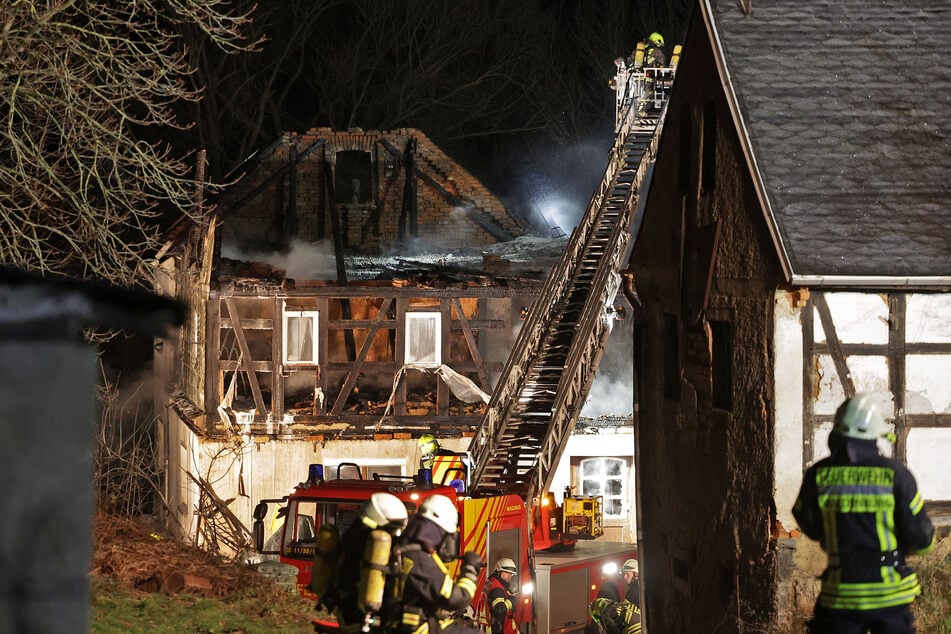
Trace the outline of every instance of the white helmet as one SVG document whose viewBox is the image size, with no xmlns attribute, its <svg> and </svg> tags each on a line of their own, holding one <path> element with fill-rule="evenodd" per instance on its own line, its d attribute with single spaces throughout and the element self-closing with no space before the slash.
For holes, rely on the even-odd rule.
<svg viewBox="0 0 951 634">
<path fill-rule="evenodd" d="M 858 393 L 842 403 L 836 412 L 832 432 L 850 438 L 869 440 L 874 440 L 884 435 L 887 431 L 887 427 L 881 412 L 881 406 L 879 402 L 872 394 L 864 393 Z"/>
<path fill-rule="evenodd" d="M 498 572 L 499 571 L 508 572 L 513 574 L 517 574 L 517 568 L 515 563 L 512 559 L 503 557 L 498 560 L 495 565 L 494 571 Z"/>
<path fill-rule="evenodd" d="M 634 557 L 625 561 L 622 566 L 621 572 L 633 572 L 637 575 L 639 571 L 638 562 Z"/>
<path fill-rule="evenodd" d="M 371 495 L 369 499 L 364 505 L 361 511 L 363 521 L 370 529 L 382 528 L 387 530 L 402 529 L 406 527 L 408 516 L 405 505 L 394 494 L 379 492 Z"/>
<path fill-rule="evenodd" d="M 439 494 L 435 494 L 425 499 L 418 509 L 417 514 L 432 521 L 449 534 L 456 532 L 458 523 L 458 511 L 454 503 L 447 497 Z"/>
</svg>

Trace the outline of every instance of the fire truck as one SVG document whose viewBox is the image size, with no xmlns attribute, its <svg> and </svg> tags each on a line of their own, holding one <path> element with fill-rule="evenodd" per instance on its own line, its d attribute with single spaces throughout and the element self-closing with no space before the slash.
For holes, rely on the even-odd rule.
<svg viewBox="0 0 951 634">
<path fill-rule="evenodd" d="M 588 622 L 587 607 L 604 581 L 617 578 L 617 572 L 624 560 L 637 556 L 635 544 L 593 541 L 603 534 L 600 498 L 567 497 L 559 506 L 551 493 L 531 507 L 517 493 L 471 497 L 460 491 L 463 478 L 434 483 L 428 470 L 408 478 L 379 475 L 364 479 L 357 463 L 342 463 L 331 479 L 326 479 L 322 465 L 310 465 L 307 478 L 284 498 L 261 500 L 255 510 L 254 535 L 257 549 L 264 555 L 275 555 L 297 569 L 296 587 L 303 596 L 316 599 L 310 585 L 318 532 L 323 524 L 333 524 L 341 534 L 357 519 L 360 506 L 375 492 L 389 492 L 402 500 L 411 515 L 424 499 L 438 493 L 454 501 L 460 513 L 459 528 L 460 555 L 468 550 L 478 552 L 487 564 L 481 573 L 478 585 L 481 590 L 496 561 L 504 556 L 518 562 L 520 593 L 516 606 L 516 622 L 546 624 L 542 631 L 565 632 L 583 628 Z M 487 628 L 490 620 L 484 594 L 480 591 L 473 602 L 472 619 L 479 625 Z M 265 543 L 265 522 L 276 508 L 279 516 L 279 529 Z M 459 561 L 448 562 L 451 575 L 456 576 Z M 535 593 L 536 575 L 545 593 Z M 556 606 L 548 600 L 554 596 L 559 600 Z"/>
<path fill-rule="evenodd" d="M 552 268 L 536 301 L 531 306 L 465 455 L 444 457 L 445 462 L 411 477 L 361 477 L 358 465 L 340 465 L 334 477 L 326 477 L 320 465 L 312 465 L 307 479 L 282 500 L 263 500 L 254 511 L 257 549 L 275 554 L 298 569 L 297 587 L 308 595 L 317 533 L 323 523 L 333 523 L 342 532 L 353 522 L 361 504 L 374 492 L 387 491 L 401 498 L 411 513 L 425 497 L 438 493 L 453 499 L 460 513 L 460 555 L 467 550 L 478 551 L 487 565 L 479 579 L 482 585 L 497 560 L 505 556 L 517 562 L 522 592 L 517 603 L 516 620 L 541 633 L 580 631 L 588 624 L 588 606 L 605 580 L 615 579 L 622 562 L 637 555 L 635 544 L 601 541 L 603 530 L 600 498 L 564 495 L 560 505 L 549 490 L 557 466 L 586 399 L 610 334 L 612 320 L 622 312 L 613 305 L 638 225 L 643 193 L 650 179 L 674 68 L 643 68 L 637 58 L 631 67 L 621 65 L 614 85 L 618 92 L 615 141 L 604 176 L 567 244 L 559 263 Z M 279 507 L 283 522 L 269 548 L 264 543 L 264 524 L 271 502 Z M 478 625 L 486 626 L 489 620 L 481 591 L 472 605 Z"/>
</svg>

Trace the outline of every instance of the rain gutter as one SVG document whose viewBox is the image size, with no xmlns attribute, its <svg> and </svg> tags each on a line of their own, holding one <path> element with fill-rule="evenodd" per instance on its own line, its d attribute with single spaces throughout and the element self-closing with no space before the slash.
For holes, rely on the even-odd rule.
<svg viewBox="0 0 951 634">
<path fill-rule="evenodd" d="M 909 288 L 932 290 L 951 290 L 951 276 L 909 276 L 905 277 L 887 276 L 810 275 L 792 275 L 789 282 L 795 286 L 813 287 L 872 288 Z"/>
</svg>

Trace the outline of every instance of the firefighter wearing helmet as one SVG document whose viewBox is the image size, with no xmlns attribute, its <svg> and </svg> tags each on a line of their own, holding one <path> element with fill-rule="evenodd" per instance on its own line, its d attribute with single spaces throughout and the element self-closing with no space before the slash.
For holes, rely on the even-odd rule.
<svg viewBox="0 0 951 634">
<path fill-rule="evenodd" d="M 398 622 L 391 628 L 406 634 L 475 634 L 481 631 L 455 622 L 452 615 L 470 604 L 476 592 L 479 574 L 483 566 L 482 558 L 475 552 L 466 552 L 455 581 L 449 574 L 444 561 L 458 557 L 458 512 L 453 501 L 446 496 L 435 494 L 425 499 L 409 522 L 399 542 L 397 549 L 401 561 L 394 595 L 397 608 L 395 617 Z"/>
<path fill-rule="evenodd" d="M 644 48 L 645 52 L 644 65 L 650 67 L 663 67 L 667 65 L 667 57 L 663 50 L 665 43 L 663 36 L 657 32 L 652 32 L 644 41 Z"/>
<path fill-rule="evenodd" d="M 512 590 L 512 581 L 518 572 L 515 562 L 510 558 L 504 557 L 497 561 L 493 571 L 487 581 L 485 589 L 487 595 L 489 611 L 491 615 L 491 634 L 513 634 L 519 631 L 514 616 L 514 605 L 513 600 L 517 595 Z"/>
<path fill-rule="evenodd" d="M 600 586 L 597 597 L 610 599 L 611 601 L 618 602 L 625 600 L 639 606 L 639 567 L 636 559 L 632 558 L 625 561 L 622 565 L 620 571 L 620 577 L 618 581 L 612 580 L 607 581 Z"/>
<path fill-rule="evenodd" d="M 926 512 L 913 475 L 901 462 L 881 455 L 876 442 L 888 432 L 880 401 L 872 394 L 859 393 L 843 402 L 836 412 L 828 443 L 831 455 L 815 463 L 806 470 L 793 513 L 803 533 L 819 542 L 829 557 L 809 631 L 813 633 L 884 631 L 900 634 L 915 632 L 910 605 L 921 592 L 916 574 L 906 562 L 906 557 L 927 552 L 934 547 L 934 530 Z"/>
<path fill-rule="evenodd" d="M 358 518 L 346 531 L 341 539 L 340 554 L 329 599 L 323 601 L 329 610 L 335 610 L 342 633 L 356 632 L 371 623 L 378 621 L 382 608 L 393 540 L 407 525 L 408 514 L 405 504 L 391 493 L 376 492 L 361 507 Z"/>
</svg>

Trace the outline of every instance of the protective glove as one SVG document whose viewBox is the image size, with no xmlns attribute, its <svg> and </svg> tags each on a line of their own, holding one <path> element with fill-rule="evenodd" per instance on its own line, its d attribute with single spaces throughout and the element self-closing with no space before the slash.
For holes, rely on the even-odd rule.
<svg viewBox="0 0 951 634">
<path fill-rule="evenodd" d="M 479 554 L 473 551 L 468 551 L 464 554 L 462 564 L 460 568 L 460 573 L 464 576 L 468 577 L 474 580 L 478 578 L 479 573 L 484 566 L 483 560 Z"/>
</svg>

